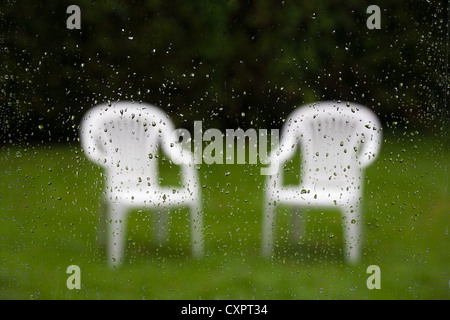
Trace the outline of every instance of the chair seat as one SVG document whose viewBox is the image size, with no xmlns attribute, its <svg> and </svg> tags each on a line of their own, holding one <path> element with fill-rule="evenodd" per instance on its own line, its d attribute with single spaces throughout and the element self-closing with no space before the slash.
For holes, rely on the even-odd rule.
<svg viewBox="0 0 450 320">
<path fill-rule="evenodd" d="M 113 187 L 108 189 L 107 196 L 109 198 L 113 201 L 117 201 L 132 206 L 132 205 L 143 206 L 153 206 L 176 205 L 186 205 L 194 203 L 196 200 L 193 196 L 193 190 L 177 188 L 159 188 L 144 186 L 140 187 L 128 188 Z"/>
<path fill-rule="evenodd" d="M 274 201 L 278 201 L 293 205 L 309 205 L 313 206 L 330 205 L 336 205 L 346 203 L 357 198 L 354 193 L 349 192 L 346 187 L 328 187 L 321 189 L 315 186 L 296 186 L 294 187 L 286 187 L 271 189 L 268 192 L 268 197 Z"/>
</svg>

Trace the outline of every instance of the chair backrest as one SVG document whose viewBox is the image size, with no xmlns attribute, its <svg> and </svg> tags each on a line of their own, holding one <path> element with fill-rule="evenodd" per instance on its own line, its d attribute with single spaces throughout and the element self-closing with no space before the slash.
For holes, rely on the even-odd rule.
<svg viewBox="0 0 450 320">
<path fill-rule="evenodd" d="M 360 177 L 362 168 L 370 164 L 378 154 L 381 143 L 381 128 L 378 118 L 372 111 L 365 107 L 354 103 L 349 104 L 326 101 L 304 106 L 294 111 L 287 119 L 281 135 L 281 148 L 293 149 L 300 144 L 302 161 L 302 180 L 305 184 L 328 187 L 332 186 L 342 187 L 345 182 L 353 183 Z"/>
<path fill-rule="evenodd" d="M 82 147 L 89 158 L 93 161 L 107 169 L 109 178 L 123 182 L 129 182 L 139 184 L 158 185 L 157 168 L 157 158 L 160 147 L 171 158 L 179 158 L 182 153 L 179 145 L 171 141 L 172 134 L 175 128 L 167 115 L 160 109 L 150 104 L 126 102 L 119 102 L 111 105 L 101 104 L 88 111 L 83 119 L 80 130 Z"/>
</svg>

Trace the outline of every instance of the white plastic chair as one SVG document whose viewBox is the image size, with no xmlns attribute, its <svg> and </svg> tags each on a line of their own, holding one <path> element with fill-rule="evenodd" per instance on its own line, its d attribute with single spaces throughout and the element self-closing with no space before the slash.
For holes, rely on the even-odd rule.
<svg viewBox="0 0 450 320">
<path fill-rule="evenodd" d="M 377 156 L 381 145 L 381 127 L 377 116 L 369 109 L 355 103 L 348 104 L 326 101 L 303 106 L 294 111 L 287 119 L 281 131 L 280 146 L 270 154 L 271 166 L 266 183 L 262 239 L 263 256 L 270 257 L 273 249 L 273 235 L 275 224 L 275 216 L 277 205 L 284 204 L 295 206 L 332 206 L 340 208 L 344 217 L 344 224 L 345 256 L 348 262 L 353 263 L 359 260 L 359 247 L 360 237 L 362 189 L 364 180 L 363 175 L 363 169 L 371 163 Z M 283 186 L 282 171 L 285 161 L 292 158 L 297 149 L 300 145 L 301 159 L 301 173 L 299 186 Z"/>
<path fill-rule="evenodd" d="M 89 159 L 106 169 L 106 198 L 108 205 L 108 228 L 107 259 L 110 264 L 117 265 L 123 260 L 124 242 L 126 227 L 126 215 L 128 210 L 134 207 L 145 207 L 163 210 L 170 206 L 187 206 L 191 207 L 192 250 L 194 256 L 200 256 L 203 250 L 201 203 L 201 196 L 198 178 L 191 153 L 181 148 L 179 144 L 172 140 L 173 133 L 175 129 L 169 117 L 161 110 L 152 105 L 142 103 L 121 102 L 110 105 L 101 104 L 88 111 L 82 121 L 80 133 L 82 147 Z M 182 186 L 173 188 L 159 186 L 158 173 L 158 164 L 157 155 L 160 147 L 173 163 L 181 164 L 182 180 Z"/>
</svg>

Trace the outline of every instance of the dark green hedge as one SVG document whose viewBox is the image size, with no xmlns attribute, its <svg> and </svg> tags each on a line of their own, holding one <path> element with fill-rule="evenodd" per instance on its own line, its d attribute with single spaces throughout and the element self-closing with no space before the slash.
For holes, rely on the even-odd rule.
<svg viewBox="0 0 450 320">
<path fill-rule="evenodd" d="M 429 130 L 437 126 L 435 120 L 444 117 L 445 90 L 448 86 L 446 75 L 448 48 L 448 9 L 445 2 L 425 1 L 381 1 L 371 2 L 358 0 L 336 1 L 205 1 L 42 1 L 3 1 L 0 5 L 1 25 L 1 56 L 0 132 L 3 142 L 40 140 L 63 141 L 76 139 L 79 120 L 83 113 L 96 103 L 121 99 L 143 101 L 160 106 L 172 116 L 178 126 L 190 128 L 194 120 L 203 120 L 209 127 L 277 127 L 293 108 L 307 102 L 332 99 L 355 101 L 370 106 L 380 115 L 386 127 L 407 123 L 421 130 Z M 369 30 L 366 26 L 366 7 L 376 3 L 381 9 L 381 30 Z M 66 7 L 76 3 L 81 9 L 81 30 L 66 29 Z"/>
</svg>

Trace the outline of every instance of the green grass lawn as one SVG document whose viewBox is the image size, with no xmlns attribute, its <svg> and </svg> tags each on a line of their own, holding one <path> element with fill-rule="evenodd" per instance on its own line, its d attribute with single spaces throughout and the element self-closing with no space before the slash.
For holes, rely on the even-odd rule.
<svg viewBox="0 0 450 320">
<path fill-rule="evenodd" d="M 86 159 L 76 143 L 66 146 L 55 145 L 2 148 L 0 155 L 0 299 L 450 299 L 450 259 L 448 185 L 448 146 L 440 139 L 416 136 L 410 137 L 386 136 L 379 158 L 365 173 L 362 262 L 352 267 L 343 262 L 341 216 L 336 210 L 315 209 L 303 211 L 303 231 L 300 238 L 292 239 L 292 208 L 282 206 L 278 213 L 275 254 L 271 261 L 260 257 L 260 237 L 262 221 L 263 188 L 264 176 L 259 175 L 259 167 L 250 165 L 200 165 L 200 174 L 203 192 L 205 253 L 203 257 L 196 260 L 190 257 L 189 211 L 184 208 L 171 210 L 168 242 L 159 243 L 155 238 L 155 218 L 152 212 L 135 210 L 128 215 L 126 262 L 118 269 L 109 268 L 105 262 L 102 216 L 104 209 L 102 171 Z M 366 285 L 368 265 L 378 265 L 381 270 L 381 290 L 369 290 Z M 81 268 L 81 290 L 68 290 L 66 268 L 74 264 Z M 162 172 L 166 183 L 177 181 L 176 169 L 164 162 Z"/>
</svg>

